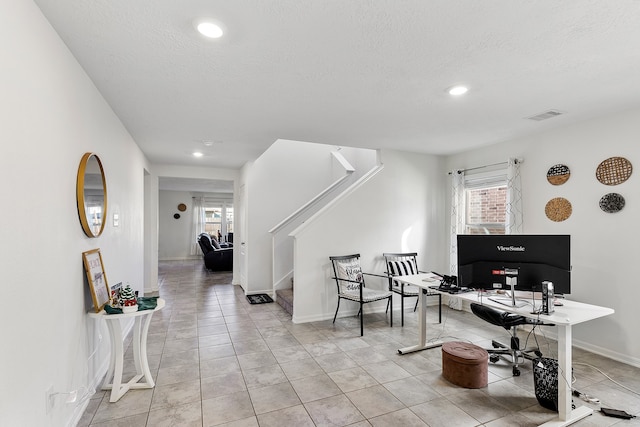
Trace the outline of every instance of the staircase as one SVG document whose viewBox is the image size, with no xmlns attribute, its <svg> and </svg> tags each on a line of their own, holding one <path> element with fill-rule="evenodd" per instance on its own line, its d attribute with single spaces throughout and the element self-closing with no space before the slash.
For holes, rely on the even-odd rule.
<svg viewBox="0 0 640 427">
<path fill-rule="evenodd" d="M 377 153 L 373 150 L 342 147 L 329 151 L 331 156 L 330 167 L 324 171 L 328 186 L 315 195 L 307 194 L 312 198 L 268 231 L 272 238 L 272 281 L 276 302 L 284 308 L 289 314 L 293 315 L 293 289 L 289 288 L 289 279 L 293 287 L 294 265 L 294 239 L 289 234 L 315 215 L 325 206 L 341 194 L 355 182 L 363 177 L 363 172 L 358 173 L 347 158 L 357 159 L 363 171 L 374 170 L 377 166 Z M 278 140 L 279 145 L 273 144 L 269 150 L 285 148 L 292 141 Z M 322 163 L 322 169 L 326 167 L 327 163 Z"/>
<path fill-rule="evenodd" d="M 293 292 L 293 288 L 288 289 L 284 289 L 276 290 L 276 302 L 281 306 L 291 315 L 293 314 L 293 299 L 294 297 Z"/>
</svg>

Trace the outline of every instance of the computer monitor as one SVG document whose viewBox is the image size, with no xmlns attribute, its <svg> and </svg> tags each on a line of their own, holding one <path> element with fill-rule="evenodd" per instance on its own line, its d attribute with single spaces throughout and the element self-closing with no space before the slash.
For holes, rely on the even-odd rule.
<svg viewBox="0 0 640 427">
<path fill-rule="evenodd" d="M 509 290 L 514 282 L 514 290 L 541 292 L 543 280 L 553 282 L 554 294 L 570 294 L 571 288 L 570 235 L 457 235 L 458 284 L 465 287 L 490 290 Z M 516 277 L 515 281 L 511 282 L 511 277 Z"/>
</svg>

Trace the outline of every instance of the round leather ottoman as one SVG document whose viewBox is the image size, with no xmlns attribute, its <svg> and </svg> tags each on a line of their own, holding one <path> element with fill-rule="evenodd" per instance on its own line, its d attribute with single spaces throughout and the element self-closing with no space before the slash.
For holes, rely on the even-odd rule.
<svg viewBox="0 0 640 427">
<path fill-rule="evenodd" d="M 443 377 L 452 383 L 465 388 L 482 388 L 487 386 L 488 380 L 488 353 L 485 349 L 470 343 L 453 341 L 442 344 L 442 373 Z"/>
</svg>

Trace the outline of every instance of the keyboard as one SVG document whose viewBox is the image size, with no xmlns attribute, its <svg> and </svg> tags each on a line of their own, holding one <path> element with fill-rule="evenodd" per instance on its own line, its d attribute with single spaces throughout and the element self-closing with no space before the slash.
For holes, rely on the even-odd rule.
<svg viewBox="0 0 640 427">
<path fill-rule="evenodd" d="M 471 288 L 461 287 L 449 287 L 433 286 L 429 286 L 428 288 L 442 292 L 446 292 L 450 294 L 458 294 L 462 293 L 471 292 L 472 290 Z"/>
</svg>

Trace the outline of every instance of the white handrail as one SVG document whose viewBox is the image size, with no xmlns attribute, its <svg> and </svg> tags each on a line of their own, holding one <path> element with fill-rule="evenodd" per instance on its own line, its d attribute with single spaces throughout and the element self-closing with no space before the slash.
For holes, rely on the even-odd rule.
<svg viewBox="0 0 640 427">
<path fill-rule="evenodd" d="M 323 215 L 326 210 L 331 209 L 333 205 L 351 194 L 384 169 L 384 164 L 379 164 L 360 178 L 347 189 L 316 212 L 306 221 L 288 234 L 294 237 L 317 218 Z"/>
<path fill-rule="evenodd" d="M 291 214 L 271 229 L 270 228 L 269 233 L 274 234 L 298 217 L 318 202 L 325 196 L 347 179 L 355 170 L 351 164 L 337 150 L 331 153 L 345 170 L 345 174 L 326 188 L 313 198 Z"/>
</svg>

